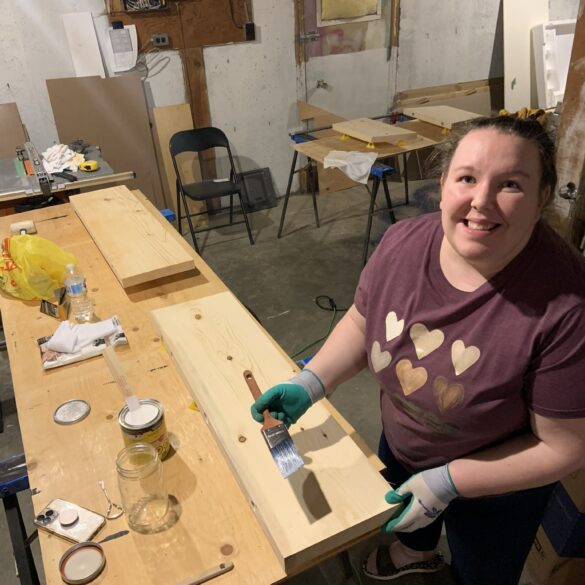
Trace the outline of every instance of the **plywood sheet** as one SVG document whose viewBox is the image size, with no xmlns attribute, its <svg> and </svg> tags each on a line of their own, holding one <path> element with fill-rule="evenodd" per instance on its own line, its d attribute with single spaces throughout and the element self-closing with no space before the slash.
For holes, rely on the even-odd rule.
<svg viewBox="0 0 585 585">
<path fill-rule="evenodd" d="M 463 110 L 449 106 L 441 105 L 435 106 L 409 107 L 402 108 L 404 114 L 435 125 L 450 129 L 457 125 L 480 116 L 480 114 Z"/>
<path fill-rule="evenodd" d="M 126 184 L 132 189 L 139 188 L 160 210 L 165 206 L 143 88 L 139 75 L 132 73 L 112 78 L 86 77 L 47 80 L 47 86 L 60 142 L 67 144 L 81 138 L 92 145 L 101 146 L 103 157 L 115 172 L 134 171 L 137 179 Z"/>
<path fill-rule="evenodd" d="M 337 122 L 332 125 L 334 130 L 341 133 L 360 140 L 370 143 L 386 142 L 393 144 L 415 140 L 418 135 L 413 131 L 379 121 L 367 118 L 359 118 L 342 122 Z"/>
<path fill-rule="evenodd" d="M 363 453 L 337 423 L 322 403 L 315 404 L 290 431 L 306 466 L 286 480 L 282 478 L 261 435 L 260 426 L 250 416 L 251 395 L 243 376 L 243 371 L 250 368 L 262 390 L 291 376 L 293 372 L 290 361 L 278 350 L 263 330 L 231 293 L 225 292 L 204 298 L 153 311 L 152 320 L 181 375 L 207 421 L 285 570 L 290 573 L 378 528 L 395 512 L 383 500 L 389 486 L 368 461 Z"/>
<path fill-rule="evenodd" d="M 70 197 L 71 204 L 119 281 L 124 288 L 140 284 L 164 277 L 194 269 L 193 257 L 168 233 L 173 229 L 171 225 L 157 220 L 134 195 L 126 186 L 117 186 Z"/>
<path fill-rule="evenodd" d="M 186 103 L 161 107 L 156 107 L 151 110 L 153 125 L 153 134 L 155 141 L 155 146 L 161 174 L 166 208 L 174 210 L 177 214 L 176 193 L 176 176 L 169 148 L 169 142 L 172 135 L 179 131 L 193 129 L 193 123 L 190 105 Z M 199 159 L 191 153 L 186 153 L 178 156 L 177 160 L 184 183 L 190 183 L 201 180 L 201 173 L 199 167 Z M 190 202 L 194 211 L 202 211 L 204 207 L 203 202 Z M 204 221 L 202 218 L 193 218 L 193 221 L 199 220 L 198 225 Z"/>
<path fill-rule="evenodd" d="M 0 104 L 0 158 L 14 158 L 16 155 L 16 146 L 23 146 L 26 139 L 22 123 L 16 103 Z"/>
</svg>

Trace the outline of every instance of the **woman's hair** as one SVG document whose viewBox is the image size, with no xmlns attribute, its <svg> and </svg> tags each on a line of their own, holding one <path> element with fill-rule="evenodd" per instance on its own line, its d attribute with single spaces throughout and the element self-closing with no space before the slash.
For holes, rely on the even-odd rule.
<svg viewBox="0 0 585 585">
<path fill-rule="evenodd" d="M 442 145 L 439 151 L 438 169 L 443 175 L 447 174 L 454 154 L 462 138 L 472 131 L 480 129 L 491 129 L 506 134 L 514 135 L 532 142 L 536 147 L 538 151 L 541 169 L 541 178 L 540 182 L 541 198 L 545 193 L 547 198 L 541 201 L 543 209 L 550 203 L 554 196 L 554 191 L 557 181 L 557 175 L 555 163 L 555 149 L 553 141 L 540 123 L 533 119 L 524 119 L 508 116 L 499 116 L 495 117 L 483 117 L 472 120 L 465 125 L 460 132 L 454 133 L 453 139 Z"/>
</svg>

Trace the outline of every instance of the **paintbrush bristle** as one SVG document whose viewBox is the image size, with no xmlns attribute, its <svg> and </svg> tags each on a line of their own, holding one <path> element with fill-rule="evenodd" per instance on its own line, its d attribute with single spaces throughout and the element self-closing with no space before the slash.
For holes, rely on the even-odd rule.
<svg viewBox="0 0 585 585">
<path fill-rule="evenodd" d="M 262 429 L 263 435 L 269 447 L 273 458 L 278 466 L 282 476 L 286 478 L 305 465 L 285 425 L 282 423 L 272 427 Z"/>
<path fill-rule="evenodd" d="M 283 478 L 287 478 L 304 466 L 304 462 L 299 454 L 292 438 L 287 439 L 289 440 L 282 441 L 275 447 L 270 449 L 272 456 L 278 467 Z"/>
</svg>

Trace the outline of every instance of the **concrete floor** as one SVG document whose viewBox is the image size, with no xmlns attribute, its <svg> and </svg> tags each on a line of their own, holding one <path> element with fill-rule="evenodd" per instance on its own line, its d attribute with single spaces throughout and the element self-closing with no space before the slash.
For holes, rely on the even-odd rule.
<svg viewBox="0 0 585 585">
<path fill-rule="evenodd" d="M 314 299 L 320 295 L 328 295 L 341 310 L 351 304 L 361 268 L 362 248 L 369 197 L 363 187 L 356 187 L 340 193 L 319 197 L 321 228 L 315 228 L 310 195 L 291 196 L 283 238 L 276 239 L 283 199 L 279 199 L 277 207 L 256 212 L 250 216 L 256 244 L 250 247 L 243 225 L 209 232 L 198 240 L 204 258 L 244 304 L 254 312 L 265 328 L 290 356 L 327 334 L 333 314 L 318 308 Z M 368 372 L 363 372 L 352 380 L 339 387 L 331 400 L 375 451 L 381 427 L 379 418 L 378 391 L 375 382 Z M 350 549 L 350 557 L 355 570 L 354 577 L 345 578 L 340 558 L 333 558 L 289 580 L 291 584 L 337 585 L 343 583 L 370 583 L 359 569 L 364 554 L 383 538 L 377 536 Z M 23 451 L 11 383 L 7 354 L 3 350 L 0 354 L 0 399 L 4 414 L 4 432 L 0 436 L 0 458 Z M 396 208 L 397 219 L 436 209 L 436 183 L 411 181 L 411 205 Z M 4 516 L 0 511 L 0 582 L 4 585 L 18 585 Z M 406 576 L 394 582 L 404 585 L 454 585 L 447 568 L 439 574 Z M 387 214 L 381 213 L 375 218 L 371 241 L 378 241 L 388 224 Z M 32 505 L 29 493 L 21 493 L 19 498 L 27 526 L 31 526 Z M 395 204 L 402 199 L 403 188 L 399 182 L 391 186 L 392 197 Z M 42 574 L 38 543 L 33 543 L 33 549 L 39 570 Z M 299 358 L 315 354 L 318 343 L 300 354 Z M 444 553 L 448 559 L 448 550 L 444 544 Z"/>
</svg>

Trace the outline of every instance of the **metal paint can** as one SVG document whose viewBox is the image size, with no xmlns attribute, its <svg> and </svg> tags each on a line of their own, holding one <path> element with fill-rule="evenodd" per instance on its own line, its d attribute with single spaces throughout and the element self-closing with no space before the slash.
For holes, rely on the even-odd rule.
<svg viewBox="0 0 585 585">
<path fill-rule="evenodd" d="M 119 413 L 118 419 L 122 432 L 125 445 L 128 446 L 134 443 L 143 442 L 151 444 L 157 451 L 160 459 L 162 460 L 167 456 L 170 449 L 170 445 L 166 425 L 164 418 L 164 410 L 161 404 L 157 400 L 151 399 L 143 399 L 139 401 L 140 403 L 140 408 L 132 413 L 126 405 Z"/>
</svg>

